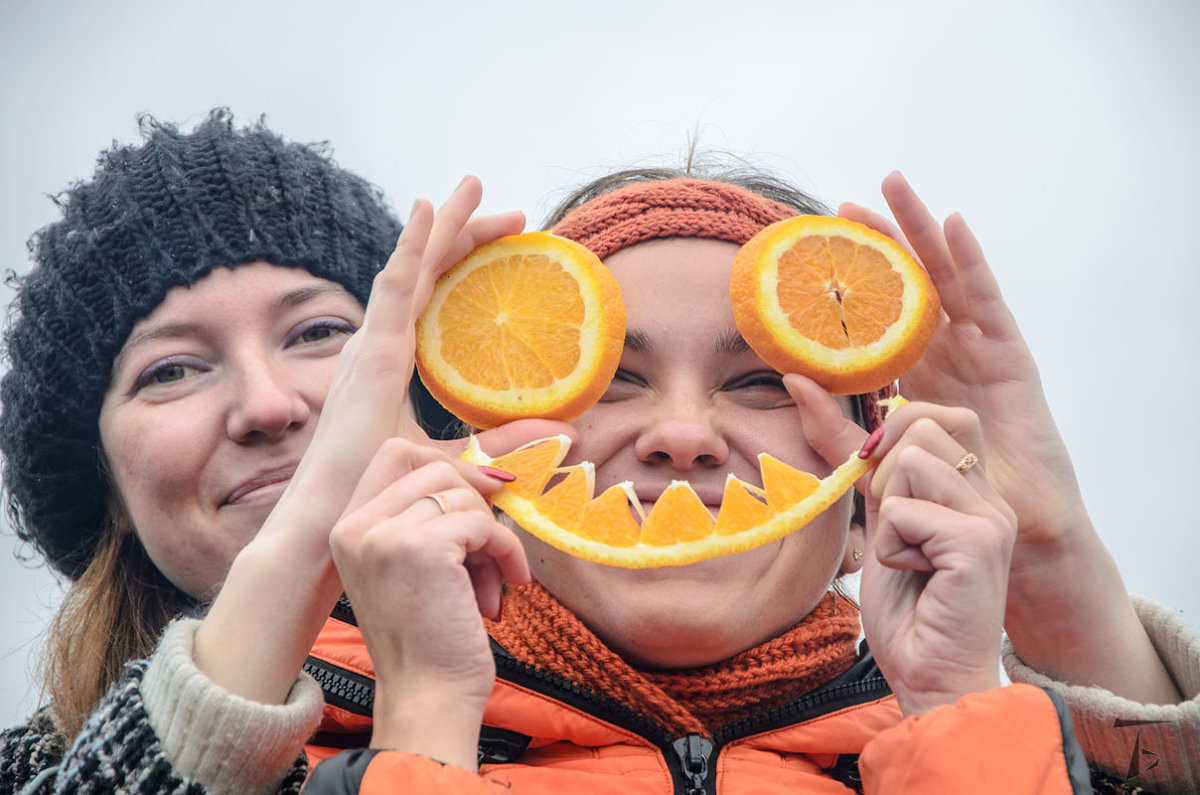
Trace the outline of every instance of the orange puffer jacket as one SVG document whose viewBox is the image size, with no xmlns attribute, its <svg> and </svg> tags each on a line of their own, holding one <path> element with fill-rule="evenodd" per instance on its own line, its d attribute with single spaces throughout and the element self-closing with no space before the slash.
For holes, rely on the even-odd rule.
<svg viewBox="0 0 1200 795">
<path fill-rule="evenodd" d="M 789 704 L 722 730 L 716 737 L 672 737 L 640 715 L 579 685 L 519 662 L 494 644 L 498 677 L 481 729 L 479 773 L 444 765 L 430 758 L 396 751 L 368 750 L 372 667 L 350 615 L 329 620 L 306 668 L 326 687 L 328 707 L 321 730 L 307 750 L 312 765 L 322 759 L 304 790 L 310 795 L 330 795 L 411 792 L 491 793 L 505 791 L 533 794 L 644 793 L 890 793 L 1091 793 L 1086 763 L 1071 732 L 1065 706 L 1040 688 L 1020 684 L 972 695 L 918 717 L 904 719 L 869 653 L 842 675 Z"/>
</svg>

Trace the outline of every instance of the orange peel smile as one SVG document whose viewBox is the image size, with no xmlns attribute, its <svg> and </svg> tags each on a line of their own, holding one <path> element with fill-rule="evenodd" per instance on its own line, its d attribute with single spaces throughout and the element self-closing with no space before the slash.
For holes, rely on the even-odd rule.
<svg viewBox="0 0 1200 795">
<path fill-rule="evenodd" d="M 486 456 L 473 436 L 463 458 L 471 463 L 496 467 L 517 476 L 490 499 L 526 531 L 559 549 L 592 562 L 626 568 L 644 568 L 690 564 L 712 558 L 748 551 L 782 538 L 812 520 L 839 499 L 876 463 L 853 455 L 824 479 L 794 468 L 764 453 L 758 457 L 764 487 L 758 488 L 731 475 L 727 478 L 721 505 L 715 519 L 688 482 L 674 480 L 645 514 L 630 482 L 617 484 L 594 496 L 594 469 L 590 462 L 560 467 L 571 442 L 567 436 L 539 439 L 497 458 Z"/>
</svg>

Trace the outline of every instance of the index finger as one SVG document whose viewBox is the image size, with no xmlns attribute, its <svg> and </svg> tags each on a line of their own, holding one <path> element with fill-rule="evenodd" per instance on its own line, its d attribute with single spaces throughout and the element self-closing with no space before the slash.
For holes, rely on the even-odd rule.
<svg viewBox="0 0 1200 795">
<path fill-rule="evenodd" d="M 433 222 L 432 206 L 425 200 L 416 200 L 408 222 L 400 235 L 395 249 L 384 266 L 375 277 L 365 312 L 363 328 L 371 327 L 371 335 L 382 333 L 407 333 L 413 322 L 413 299 L 420 277 L 420 265 Z"/>
<path fill-rule="evenodd" d="M 435 215 L 423 254 L 420 279 L 417 285 L 415 299 L 415 311 L 419 313 L 428 301 L 437 278 L 477 247 L 501 236 L 519 233 L 525 226 L 525 216 L 518 211 L 489 216 L 471 217 L 482 199 L 482 186 L 477 177 L 467 175 Z"/>
<path fill-rule="evenodd" d="M 963 294 L 955 261 L 948 246 L 943 228 L 932 215 L 901 173 L 895 171 L 883 180 L 882 189 L 885 199 L 902 230 L 936 285 L 943 308 L 952 320 L 965 320 L 970 318 L 970 307 Z"/>
</svg>

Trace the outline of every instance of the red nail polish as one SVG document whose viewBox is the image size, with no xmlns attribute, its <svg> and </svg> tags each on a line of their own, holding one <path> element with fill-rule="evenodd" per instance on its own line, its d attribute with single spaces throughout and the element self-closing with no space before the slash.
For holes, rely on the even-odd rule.
<svg viewBox="0 0 1200 795">
<path fill-rule="evenodd" d="M 512 482 L 516 480 L 516 476 L 511 473 L 492 467 L 484 465 L 478 465 L 478 469 L 484 474 L 490 477 L 503 482 Z"/>
<path fill-rule="evenodd" d="M 881 441 L 884 434 L 884 427 L 879 427 L 873 431 L 863 445 L 858 454 L 860 459 L 869 459 Z"/>
</svg>

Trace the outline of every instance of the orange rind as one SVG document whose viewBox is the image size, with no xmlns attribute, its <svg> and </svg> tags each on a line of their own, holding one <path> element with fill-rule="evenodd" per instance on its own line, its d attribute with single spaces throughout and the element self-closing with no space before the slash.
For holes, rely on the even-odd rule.
<svg viewBox="0 0 1200 795">
<path fill-rule="evenodd" d="M 542 231 L 504 237 L 479 247 L 438 279 L 431 299 L 416 325 L 416 361 L 420 377 L 431 393 L 452 414 L 477 428 L 489 428 L 520 418 L 538 417 L 570 421 L 594 404 L 605 391 L 620 361 L 625 329 L 625 313 L 616 279 L 590 250 L 570 240 Z"/>
<path fill-rule="evenodd" d="M 494 467 L 513 474 L 516 479 L 491 496 L 492 504 L 513 519 L 521 528 L 560 550 L 595 563 L 631 569 L 684 565 L 721 556 L 748 551 L 777 540 L 802 527 L 831 506 L 875 465 L 855 454 L 822 479 L 763 454 L 758 458 L 764 486 L 760 488 L 728 475 L 721 504 L 715 519 L 688 482 L 674 481 L 645 513 L 630 483 L 618 483 L 594 497 L 594 477 L 591 463 L 560 467 L 570 445 L 570 438 L 564 435 L 533 441 L 504 456 L 488 457 L 472 436 L 463 458 L 475 464 Z"/>
<path fill-rule="evenodd" d="M 751 348 L 768 364 L 780 372 L 804 374 L 834 394 L 861 394 L 875 391 L 892 382 L 916 364 L 931 339 L 940 316 L 940 304 L 934 284 L 919 263 L 896 241 L 862 224 L 838 217 L 798 216 L 766 226 L 740 249 L 732 269 L 730 291 L 737 327 Z"/>
</svg>

